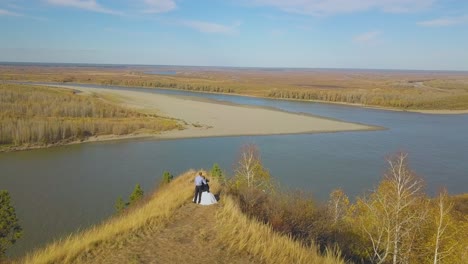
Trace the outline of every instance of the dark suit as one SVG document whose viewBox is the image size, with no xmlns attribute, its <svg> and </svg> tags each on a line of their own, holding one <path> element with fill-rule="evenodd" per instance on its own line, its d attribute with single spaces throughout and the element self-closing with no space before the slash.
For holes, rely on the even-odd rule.
<svg viewBox="0 0 468 264">
<path fill-rule="evenodd" d="M 202 202 L 201 201 L 201 197 L 203 190 L 203 185 L 198 185 L 200 186 L 195 186 L 195 190 L 194 203 L 198 203 Z M 197 202 L 197 198 L 198 198 L 198 202 Z"/>
</svg>

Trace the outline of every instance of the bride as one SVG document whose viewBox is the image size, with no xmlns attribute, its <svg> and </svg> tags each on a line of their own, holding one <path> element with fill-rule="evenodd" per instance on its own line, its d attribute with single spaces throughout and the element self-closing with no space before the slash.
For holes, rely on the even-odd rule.
<svg viewBox="0 0 468 264">
<path fill-rule="evenodd" d="M 209 190 L 209 186 L 208 184 L 209 180 L 205 178 L 205 182 L 207 183 L 203 183 L 202 191 L 201 200 L 199 204 L 204 205 L 209 205 L 216 204 L 217 202 L 216 198 Z"/>
<path fill-rule="evenodd" d="M 200 204 L 203 205 L 210 205 L 218 203 L 214 195 L 211 193 L 207 191 L 203 191 L 201 196 L 201 200 Z"/>
</svg>

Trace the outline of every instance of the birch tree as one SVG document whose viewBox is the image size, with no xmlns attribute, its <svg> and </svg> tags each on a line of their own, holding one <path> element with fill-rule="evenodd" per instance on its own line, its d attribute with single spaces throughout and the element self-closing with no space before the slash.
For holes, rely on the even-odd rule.
<svg viewBox="0 0 468 264">
<path fill-rule="evenodd" d="M 268 188 L 270 177 L 270 175 L 267 169 L 263 167 L 263 166 L 260 154 L 256 145 L 252 144 L 247 144 L 242 147 L 237 164 L 235 171 L 236 176 L 239 181 L 246 184 L 250 188 L 254 187 L 255 188 L 265 189 Z"/>
<path fill-rule="evenodd" d="M 346 215 L 348 211 L 350 204 L 349 200 L 347 196 L 342 189 L 336 189 L 330 193 L 330 199 L 328 203 L 328 210 L 332 219 L 332 221 L 333 225 L 337 225 Z"/>
<path fill-rule="evenodd" d="M 435 264 L 444 263 L 444 260 L 457 253 L 460 248 L 457 248 L 458 240 L 456 236 L 458 229 L 463 230 L 463 225 L 457 225 L 451 215 L 453 204 L 450 200 L 446 189 L 444 189 L 434 201 L 434 204 L 432 210 L 432 219 L 430 226 L 433 231 L 433 235 L 429 243 L 432 249 L 432 263 Z"/>
<path fill-rule="evenodd" d="M 370 242 L 371 248 L 369 255 L 370 260 L 374 263 L 385 263 L 390 262 L 394 264 L 401 263 L 409 263 L 410 256 L 419 228 L 427 214 L 427 204 L 422 192 L 423 185 L 421 180 L 410 170 L 407 164 L 407 154 L 401 153 L 387 160 L 389 167 L 383 179 L 376 190 L 366 199 L 358 199 L 357 204 L 359 221 L 361 229 Z"/>
</svg>

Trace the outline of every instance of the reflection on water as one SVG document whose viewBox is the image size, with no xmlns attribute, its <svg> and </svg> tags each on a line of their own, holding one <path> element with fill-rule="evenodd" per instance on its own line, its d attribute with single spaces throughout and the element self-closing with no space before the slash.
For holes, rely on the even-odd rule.
<svg viewBox="0 0 468 264">
<path fill-rule="evenodd" d="M 250 142 L 258 144 L 265 164 L 282 185 L 313 192 L 317 199 L 325 200 L 332 189 L 341 187 L 352 197 L 373 188 L 385 170 L 385 156 L 398 151 L 407 151 L 410 155 L 410 164 L 415 171 L 426 179 L 428 192 L 433 195 L 439 187 L 446 186 L 451 193 L 468 192 L 468 115 L 428 115 L 357 108 L 338 105 L 272 100 L 234 96 L 192 93 L 180 91 L 137 89 L 149 92 L 196 96 L 245 104 L 275 107 L 290 111 L 308 113 L 368 124 L 383 126 L 390 129 L 382 131 L 270 136 L 210 138 L 173 140 L 135 140 L 95 143 L 21 152 L 0 154 L 0 189 L 8 189 L 12 195 L 18 215 L 25 230 L 25 235 L 10 254 L 19 255 L 46 242 L 99 222 L 113 214 L 114 203 L 118 196 L 128 196 L 136 183 L 140 183 L 146 192 L 150 192 L 160 179 L 163 171 L 167 170 L 176 175 L 190 168 L 210 168 L 215 161 L 228 172 L 232 172 L 232 168 L 241 145 Z"/>
</svg>

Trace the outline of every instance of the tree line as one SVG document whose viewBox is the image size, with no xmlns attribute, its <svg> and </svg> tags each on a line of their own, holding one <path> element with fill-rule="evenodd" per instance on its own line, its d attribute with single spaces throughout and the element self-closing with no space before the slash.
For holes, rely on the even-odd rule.
<svg viewBox="0 0 468 264">
<path fill-rule="evenodd" d="M 167 82 L 147 80 L 139 80 L 135 79 L 123 80 L 118 80 L 113 79 L 109 80 L 101 80 L 100 83 L 102 85 L 113 85 L 134 86 L 143 87 L 164 88 L 177 89 L 182 90 L 203 92 L 226 93 L 235 93 L 235 90 L 232 88 L 223 87 L 218 85 L 202 84 L 195 84 L 180 82 Z"/>
<path fill-rule="evenodd" d="M 0 145 L 20 146 L 25 145 L 44 145 L 85 139 L 91 136 L 108 134 L 123 135 L 142 130 L 154 132 L 180 128 L 176 121 L 159 117 L 155 115 L 144 114 L 111 104 L 96 96 L 79 95 L 72 91 L 55 88 L 10 84 L 0 84 Z"/>
<path fill-rule="evenodd" d="M 444 95 L 428 92 L 423 93 L 414 89 L 396 90 L 384 90 L 380 89 L 374 90 L 322 90 L 318 89 L 296 90 L 284 89 L 286 90 L 274 90 L 269 92 L 267 96 L 273 98 L 303 100 L 313 100 L 329 102 L 336 102 L 376 106 L 397 108 L 402 109 L 466 109 L 468 106 L 468 95 Z"/>
</svg>

